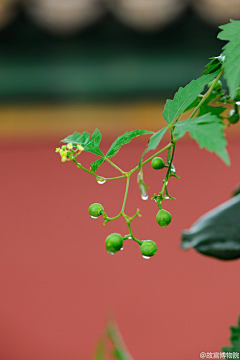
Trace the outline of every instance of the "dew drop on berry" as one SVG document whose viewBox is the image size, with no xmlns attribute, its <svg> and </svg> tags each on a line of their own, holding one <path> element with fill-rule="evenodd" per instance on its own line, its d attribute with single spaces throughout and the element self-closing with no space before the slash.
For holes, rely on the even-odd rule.
<svg viewBox="0 0 240 360">
<path fill-rule="evenodd" d="M 96 219 L 99 218 L 91 215 L 89 216 L 93 219 Z"/>
<path fill-rule="evenodd" d="M 106 179 L 97 177 L 96 180 L 97 178 L 97 183 L 100 184 L 104 184 L 106 181 Z"/>
<path fill-rule="evenodd" d="M 115 254 L 112 252 L 107 251 L 108 254 L 113 255 Z"/>
<path fill-rule="evenodd" d="M 143 258 L 146 259 L 151 259 L 149 258 L 151 257 L 147 256 L 142 255 Z"/>
<path fill-rule="evenodd" d="M 120 250 L 124 250 L 123 246 Z"/>
<path fill-rule="evenodd" d="M 148 195 L 146 193 L 144 194 L 141 195 L 142 200 L 148 200 Z"/>
</svg>

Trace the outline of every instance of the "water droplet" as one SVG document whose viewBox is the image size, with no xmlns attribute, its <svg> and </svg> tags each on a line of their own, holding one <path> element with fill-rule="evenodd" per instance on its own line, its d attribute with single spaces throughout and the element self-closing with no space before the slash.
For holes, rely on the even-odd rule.
<svg viewBox="0 0 240 360">
<path fill-rule="evenodd" d="M 148 195 L 146 193 L 144 194 L 141 195 L 142 200 L 148 200 Z"/>
<path fill-rule="evenodd" d="M 129 235 L 128 239 L 132 239 L 131 235 L 130 237 Z"/>
<path fill-rule="evenodd" d="M 97 178 L 97 183 L 100 184 L 104 184 L 106 181 L 106 179 L 97 177 L 96 180 Z"/>
<path fill-rule="evenodd" d="M 107 251 L 108 254 L 113 255 L 115 254 L 112 252 Z"/>
<path fill-rule="evenodd" d="M 236 103 L 239 107 L 240 103 L 240 102 L 236 102 Z"/>
<path fill-rule="evenodd" d="M 99 217 L 91 216 L 91 215 L 89 216 L 93 219 L 97 219 Z"/>
<path fill-rule="evenodd" d="M 170 199 L 170 197 L 168 196 L 166 196 L 165 199 Z"/>
<path fill-rule="evenodd" d="M 146 259 L 150 259 L 150 257 L 142 255 L 143 258 Z"/>
<path fill-rule="evenodd" d="M 171 170 L 172 173 L 176 173 L 176 171 L 175 167 L 172 167 Z"/>
<path fill-rule="evenodd" d="M 124 250 L 123 246 L 120 250 Z"/>
</svg>

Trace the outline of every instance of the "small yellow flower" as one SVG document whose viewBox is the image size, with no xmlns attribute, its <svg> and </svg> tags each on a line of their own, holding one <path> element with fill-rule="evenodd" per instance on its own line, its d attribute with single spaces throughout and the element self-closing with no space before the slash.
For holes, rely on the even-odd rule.
<svg viewBox="0 0 240 360">
<path fill-rule="evenodd" d="M 67 156 L 67 152 L 62 149 L 61 148 L 59 152 L 61 157 L 63 157 Z"/>
<path fill-rule="evenodd" d="M 72 143 L 68 143 L 67 145 L 67 149 L 70 150 L 72 150 L 73 146 L 73 144 Z"/>
<path fill-rule="evenodd" d="M 67 161 L 67 157 L 66 156 L 62 156 L 61 159 L 62 163 L 63 162 Z"/>
<path fill-rule="evenodd" d="M 56 148 L 55 152 L 57 153 L 60 152 L 60 148 Z"/>
<path fill-rule="evenodd" d="M 66 150 L 67 146 L 65 145 L 63 145 L 62 148 L 62 150 Z"/>
<path fill-rule="evenodd" d="M 77 148 L 81 153 L 84 149 L 84 147 L 82 145 L 78 144 L 77 147 Z"/>
</svg>

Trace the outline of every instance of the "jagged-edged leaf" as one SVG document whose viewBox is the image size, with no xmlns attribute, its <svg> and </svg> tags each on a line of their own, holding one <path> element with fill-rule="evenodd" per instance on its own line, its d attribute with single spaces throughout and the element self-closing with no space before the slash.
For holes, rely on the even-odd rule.
<svg viewBox="0 0 240 360">
<path fill-rule="evenodd" d="M 72 143 L 78 145 L 82 145 L 85 151 L 87 151 L 95 154 L 100 156 L 104 156 L 104 155 L 99 148 L 100 143 L 101 139 L 101 134 L 99 130 L 95 129 L 90 139 L 90 134 L 86 132 L 81 133 L 75 132 L 71 135 L 67 136 L 65 139 L 61 140 L 61 142 L 68 143 Z"/>
<path fill-rule="evenodd" d="M 192 225 L 190 229 L 182 232 L 181 236 L 182 238 L 181 247 L 186 250 L 192 248 L 205 255 L 217 258 L 223 260 L 231 260 L 240 258 L 240 224 L 239 220 L 240 216 L 240 195 L 238 195 L 225 202 L 202 216 Z"/>
<path fill-rule="evenodd" d="M 96 172 L 96 171 L 98 168 L 105 160 L 104 158 L 101 158 L 97 160 L 92 163 L 91 162 L 90 169 L 92 172 Z"/>
<path fill-rule="evenodd" d="M 200 102 L 202 98 L 202 97 L 200 94 L 184 111 L 184 113 L 196 107 Z"/>
<path fill-rule="evenodd" d="M 184 88 L 180 87 L 176 93 L 173 100 L 167 100 L 164 108 L 163 115 L 168 124 L 170 124 L 181 114 L 185 111 L 185 110 L 196 98 L 204 89 L 204 86 L 213 80 L 218 74 L 217 72 L 211 74 L 202 76 L 196 80 L 193 80 L 187 85 Z"/>
<path fill-rule="evenodd" d="M 227 82 L 229 89 L 231 98 L 234 99 L 236 94 L 236 90 L 240 83 L 240 65 L 239 67 L 240 61 L 240 20 L 230 20 L 230 23 L 220 26 L 221 31 L 218 35 L 218 38 L 222 40 L 227 40 L 228 42 L 223 48 L 223 53 L 226 57 L 224 64 L 224 76 Z"/>
<path fill-rule="evenodd" d="M 221 120 L 218 116 L 210 114 L 206 114 L 199 117 L 193 118 L 183 121 L 176 123 L 174 134 L 177 140 L 184 136 L 187 131 L 189 131 L 191 137 L 196 140 L 200 148 L 204 148 L 211 152 L 215 152 L 228 166 L 230 163 L 229 157 L 226 148 L 227 142 L 225 139 L 223 130 L 225 126 L 221 121 Z"/>
<path fill-rule="evenodd" d="M 66 137 L 65 139 L 61 140 L 61 142 L 65 143 L 69 143 L 78 144 L 83 146 L 85 145 L 89 142 L 90 134 L 86 132 L 81 133 L 75 132 L 73 134 Z"/>
<path fill-rule="evenodd" d="M 141 135 L 147 134 L 151 134 L 155 133 L 153 131 L 143 130 L 133 130 L 135 131 L 126 132 L 118 137 L 112 144 L 109 149 L 106 155 L 109 158 L 113 156 L 117 153 L 121 146 L 122 146 L 128 143 L 134 138 Z"/>
<path fill-rule="evenodd" d="M 204 67 L 206 67 L 205 71 L 201 74 L 203 75 L 206 75 L 218 71 L 216 70 L 221 70 L 223 62 L 224 62 L 225 58 L 226 57 L 221 54 L 220 56 L 211 58 L 210 57 L 211 61 Z"/>
<path fill-rule="evenodd" d="M 197 115 L 199 117 L 205 114 L 210 113 L 213 115 L 215 115 L 220 118 L 223 118 L 219 115 L 224 111 L 225 111 L 225 108 L 221 106 L 211 106 L 210 103 L 214 100 L 218 98 L 219 96 L 217 92 L 212 92 L 208 98 L 202 103 L 199 109 L 199 111 Z"/>
<path fill-rule="evenodd" d="M 140 164 L 143 157 L 147 152 L 151 150 L 155 150 L 158 146 L 163 137 L 166 132 L 168 128 L 169 127 L 164 127 L 166 128 L 161 129 L 153 135 L 151 136 L 149 140 L 147 149 L 145 150 L 141 156 L 140 160 Z"/>
<path fill-rule="evenodd" d="M 240 357 L 240 317 L 239 315 L 238 326 L 234 327 L 230 327 L 231 331 L 231 335 L 230 340 L 232 344 L 231 348 L 230 346 L 221 348 L 224 352 L 228 352 L 235 353 L 235 356 L 232 354 L 231 358 L 239 359 Z M 230 358 L 230 356 L 227 357 Z"/>
</svg>

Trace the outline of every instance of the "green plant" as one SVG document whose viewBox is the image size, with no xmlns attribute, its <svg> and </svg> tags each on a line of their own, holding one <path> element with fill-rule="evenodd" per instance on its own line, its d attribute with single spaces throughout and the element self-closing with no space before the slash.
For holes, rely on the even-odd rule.
<svg viewBox="0 0 240 360">
<path fill-rule="evenodd" d="M 186 85 L 184 88 L 180 87 L 172 100 L 167 100 L 163 112 L 163 116 L 166 121 L 166 126 L 155 133 L 147 130 L 134 130 L 119 136 L 112 144 L 105 155 L 100 149 L 101 133 L 97 128 L 90 137 L 88 132 L 79 133 L 75 132 L 60 141 L 66 144 L 55 150 L 60 154 L 62 162 L 73 161 L 79 168 L 95 177 L 97 182 L 101 184 L 110 181 L 126 180 L 126 187 L 122 207 L 116 215 L 109 217 L 102 207 L 96 210 L 91 209 L 91 217 L 102 215 L 104 219 L 104 225 L 121 217 L 125 219 L 128 229 L 128 233 L 122 240 L 131 239 L 139 244 L 142 250 L 143 240 L 136 238 L 132 231 L 131 222 L 137 217 L 141 217 L 139 208 L 134 215 L 130 216 L 125 213 L 125 208 L 129 187 L 130 177 L 137 171 L 137 180 L 142 200 L 148 200 L 148 186 L 144 183 L 143 170 L 144 165 L 152 160 L 153 169 L 161 169 L 166 168 L 162 188 L 152 198 L 156 203 L 159 209 L 156 219 L 159 225 L 165 227 L 171 222 L 171 214 L 162 209 L 162 202 L 168 199 L 176 200 L 168 191 L 168 183 L 171 177 L 179 178 L 173 163 L 177 143 L 188 131 L 192 138 L 196 140 L 200 148 L 204 148 L 211 152 L 215 152 L 227 165 L 231 164 L 226 148 L 227 143 L 223 131 L 228 120 L 228 125 L 236 123 L 239 118 L 238 109 L 240 74 L 240 68 L 239 64 L 240 58 L 240 21 L 231 20 L 230 23 L 220 26 L 221 31 L 217 37 L 228 42 L 223 48 L 223 53 L 219 56 L 211 58 L 202 76 Z M 136 137 L 142 135 L 151 135 L 146 149 L 143 153 L 137 165 L 131 170 L 122 170 L 112 159 L 123 145 L 127 144 Z M 96 173 L 103 162 L 107 162 L 119 171 L 119 176 L 108 178 Z M 77 160 L 82 151 L 88 151 L 100 157 L 90 165 L 90 169 L 86 168 Z M 161 149 L 157 149 L 162 139 L 168 132 L 169 136 L 169 143 Z M 224 75 L 229 91 L 223 89 L 220 79 Z M 157 151 L 144 161 L 144 157 L 148 152 L 153 150 Z M 166 164 L 158 155 L 166 152 Z M 182 120 L 182 114 L 190 112 L 186 120 Z M 224 114 L 225 110 L 232 108 L 228 116 Z M 203 95 L 202 93 L 207 84 L 209 88 Z"/>
</svg>

